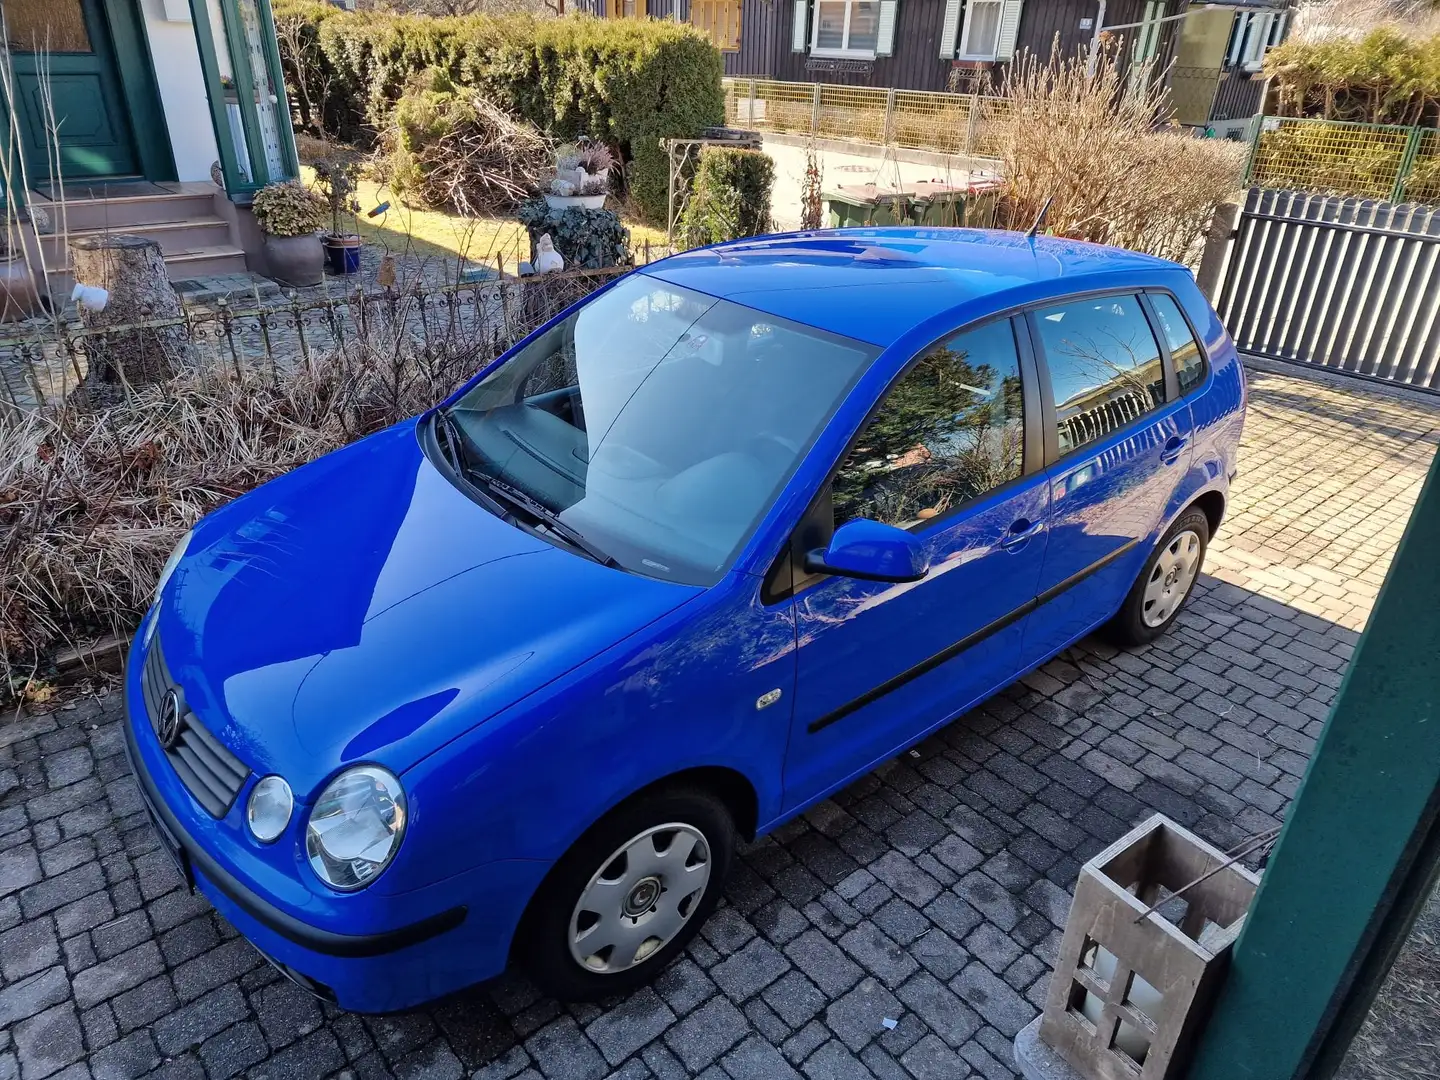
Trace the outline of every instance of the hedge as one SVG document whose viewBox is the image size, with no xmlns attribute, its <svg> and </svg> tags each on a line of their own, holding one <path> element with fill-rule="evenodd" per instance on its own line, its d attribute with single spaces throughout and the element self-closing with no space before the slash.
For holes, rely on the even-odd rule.
<svg viewBox="0 0 1440 1080">
<path fill-rule="evenodd" d="M 681 235 L 687 246 L 693 247 L 768 233 L 771 227 L 770 207 L 774 176 L 774 162 L 763 151 L 728 147 L 706 147 L 701 152 L 691 195 L 681 223 Z"/>
<path fill-rule="evenodd" d="M 524 15 L 436 17 L 341 11 L 322 3 L 283 0 L 275 8 L 286 78 L 296 101 L 311 101 L 310 118 L 329 133 L 354 140 L 362 131 L 378 129 L 408 81 L 429 67 L 437 67 L 459 86 L 473 86 L 504 107 L 563 141 L 585 134 L 617 144 L 628 162 L 629 188 L 642 210 L 653 218 L 664 216 L 669 178 L 660 138 L 696 136 L 704 126 L 723 123 L 722 59 L 712 42 L 689 25 L 667 20 L 603 20 L 581 15 L 546 20 Z"/>
</svg>

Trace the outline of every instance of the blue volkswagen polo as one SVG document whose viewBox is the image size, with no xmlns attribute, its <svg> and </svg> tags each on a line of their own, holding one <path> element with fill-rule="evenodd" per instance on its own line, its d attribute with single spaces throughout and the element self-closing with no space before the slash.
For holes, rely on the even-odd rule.
<svg viewBox="0 0 1440 1080">
<path fill-rule="evenodd" d="M 128 662 L 126 735 L 132 764 L 164 845 L 219 911 L 291 978 L 355 1011 L 399 1010 L 521 965 L 561 999 L 625 992 L 663 969 L 714 909 L 738 843 L 776 828 L 1101 626 L 1129 644 L 1149 641 L 1171 626 L 1193 586 L 1235 473 L 1246 388 L 1233 345 L 1186 270 L 1158 259 L 1083 244 L 979 231 L 875 229 L 774 236 L 684 253 L 628 274 L 543 326 L 434 410 L 267 483 L 202 520 L 172 555 Z"/>
</svg>

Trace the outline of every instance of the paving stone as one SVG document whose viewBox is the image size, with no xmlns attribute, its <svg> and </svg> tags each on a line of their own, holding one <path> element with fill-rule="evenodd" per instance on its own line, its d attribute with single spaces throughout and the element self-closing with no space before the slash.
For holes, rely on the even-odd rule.
<svg viewBox="0 0 1440 1080">
<path fill-rule="evenodd" d="M 41 1080 L 59 1072 L 84 1056 L 83 1036 L 73 1003 L 64 1002 L 17 1023 L 12 1035 L 20 1067 L 20 1080 Z"/>
<path fill-rule="evenodd" d="M 839 941 L 840 947 L 887 987 L 896 987 L 918 968 L 916 962 L 875 924 L 865 923 L 848 932 Z"/>
<path fill-rule="evenodd" d="M 630 996 L 587 1026 L 586 1033 L 612 1067 L 618 1064 L 660 1035 L 676 1020 L 675 1015 L 653 989 L 646 987 Z"/>
<path fill-rule="evenodd" d="M 0 973 L 7 982 L 15 982 L 51 966 L 59 960 L 60 950 L 53 925 L 49 919 L 36 919 L 0 935 Z"/>
<path fill-rule="evenodd" d="M 785 956 L 771 944 L 761 938 L 753 938 L 741 950 L 710 969 L 709 976 L 735 1003 L 744 1001 L 784 974 L 791 966 Z"/>
<path fill-rule="evenodd" d="M 958 1048 L 974 1035 L 981 1025 L 980 1017 L 945 985 L 927 972 L 919 972 L 896 991 L 896 996 L 950 1046 Z"/>
<path fill-rule="evenodd" d="M 163 960 L 155 941 L 145 941 L 132 949 L 87 969 L 76 976 L 73 983 L 76 1002 L 83 1009 L 138 985 L 163 971 Z"/>
<path fill-rule="evenodd" d="M 173 1056 L 191 1047 L 198 1046 L 207 1039 L 248 1015 L 248 1006 L 236 986 L 228 985 L 219 988 L 167 1015 L 155 1023 L 153 1030 L 158 1046 L 166 1056 Z"/>
<path fill-rule="evenodd" d="M 830 1040 L 813 1053 L 802 1067 L 803 1074 L 813 1080 L 875 1080 L 875 1074 L 838 1040 Z"/>
<path fill-rule="evenodd" d="M 259 1028 L 252 1022 L 243 1022 L 235 1025 L 208 1039 L 199 1047 L 199 1054 L 210 1080 L 226 1080 L 265 1059 L 269 1052 Z"/>
<path fill-rule="evenodd" d="M 715 997 L 668 1030 L 664 1037 L 665 1044 L 692 1072 L 701 1070 L 716 1061 L 748 1032 L 749 1026 L 743 1015 L 725 997 Z"/>
<path fill-rule="evenodd" d="M 721 1065 L 727 1075 L 734 1080 L 798 1080 L 799 1075 L 789 1064 L 777 1048 L 757 1037 L 752 1037 L 745 1040 L 722 1059 Z"/>
<path fill-rule="evenodd" d="M 785 947 L 785 955 L 829 996 L 835 997 L 859 981 L 863 973 L 861 968 L 818 931 L 812 930 L 795 939 Z"/>
<path fill-rule="evenodd" d="M 608 1072 L 605 1061 L 593 1044 L 586 1039 L 573 1018 L 564 1016 L 532 1035 L 526 1042 L 525 1047 L 546 1080 L 597 1080 Z"/>
<path fill-rule="evenodd" d="M 792 970 L 765 990 L 762 995 L 763 1000 L 792 1028 L 801 1028 L 824 1008 L 827 1000 L 824 994 L 799 970 Z"/>
<path fill-rule="evenodd" d="M 963 1080 L 970 1075 L 969 1065 L 937 1036 L 931 1033 L 923 1038 L 900 1056 L 900 1062 L 916 1080 Z"/>
<path fill-rule="evenodd" d="M 1034 1017 L 1034 1010 L 1026 1001 L 986 967 L 978 963 L 969 965 L 950 985 L 959 996 L 974 1008 L 976 1012 L 1008 1038 L 1013 1038 Z"/>
<path fill-rule="evenodd" d="M 335 1034 L 321 1029 L 267 1058 L 262 1067 L 252 1073 L 256 1080 L 263 1074 L 264 1080 L 309 1080 L 332 1073 L 347 1062 Z M 458 1080 L 464 1073 L 454 1056 L 438 1042 L 431 1045 L 436 1049 L 428 1057 L 424 1051 L 417 1051 L 418 1059 L 404 1059 L 396 1069 L 396 1074 L 412 1077 L 431 1076 L 436 1080 Z"/>
<path fill-rule="evenodd" d="M 54 966 L 0 989 L 0 1032 L 65 1000 L 70 996 L 70 985 L 63 967 Z"/>
<path fill-rule="evenodd" d="M 163 1062 L 148 1031 L 138 1031 L 92 1055 L 88 1061 L 94 1080 L 135 1080 L 159 1066 Z"/>
<path fill-rule="evenodd" d="M 866 978 L 830 1006 L 825 1013 L 825 1023 L 853 1052 L 857 1052 L 884 1032 L 883 1020 L 887 1017 L 893 1019 L 902 1012 L 903 1007 L 897 998 L 876 979 Z"/>
</svg>

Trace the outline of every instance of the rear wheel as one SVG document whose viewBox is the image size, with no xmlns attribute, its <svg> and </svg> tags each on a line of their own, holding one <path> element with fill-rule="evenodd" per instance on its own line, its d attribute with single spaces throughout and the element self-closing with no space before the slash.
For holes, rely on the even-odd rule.
<svg viewBox="0 0 1440 1080">
<path fill-rule="evenodd" d="M 670 789 L 643 796 L 618 808 L 590 829 L 553 868 L 528 909 L 515 957 L 545 991 L 562 1000 L 585 1000 L 628 992 L 653 978 L 682 950 L 717 904 L 735 847 L 735 829 L 728 810 L 720 800 L 706 791 Z"/>
<path fill-rule="evenodd" d="M 1192 591 L 1201 569 L 1209 538 L 1209 521 L 1201 510 L 1189 509 L 1173 524 L 1146 563 L 1117 615 L 1110 625 L 1111 636 L 1123 645 L 1139 645 L 1155 640 L 1170 628 Z"/>
</svg>

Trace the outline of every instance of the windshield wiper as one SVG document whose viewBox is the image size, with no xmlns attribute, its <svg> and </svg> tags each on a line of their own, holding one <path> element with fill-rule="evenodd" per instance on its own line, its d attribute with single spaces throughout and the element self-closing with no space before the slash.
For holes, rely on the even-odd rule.
<svg viewBox="0 0 1440 1080">
<path fill-rule="evenodd" d="M 465 470 L 469 478 L 479 483 L 493 496 L 508 503 L 541 522 L 550 530 L 562 537 L 565 541 L 602 565 L 618 569 L 622 568 L 619 562 L 589 541 L 579 532 L 561 520 L 558 515 L 547 506 L 517 488 L 494 476 L 472 467 Z"/>
<path fill-rule="evenodd" d="M 463 442 L 454 418 L 442 409 L 436 409 L 433 421 L 438 440 L 454 468 L 462 472 L 466 467 L 462 449 Z"/>
</svg>

